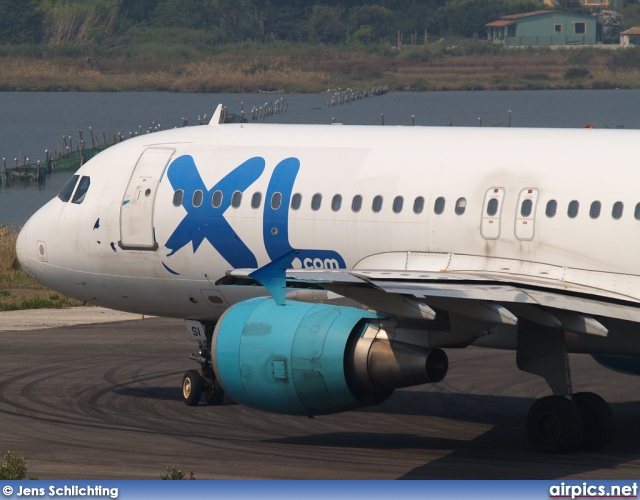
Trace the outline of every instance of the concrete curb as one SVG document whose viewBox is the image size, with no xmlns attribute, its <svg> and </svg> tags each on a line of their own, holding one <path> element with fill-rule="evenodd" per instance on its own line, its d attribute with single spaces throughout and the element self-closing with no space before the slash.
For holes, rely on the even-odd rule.
<svg viewBox="0 0 640 500">
<path fill-rule="evenodd" d="M 103 323 L 144 319 L 142 315 L 129 313 L 98 307 L 75 307 L 62 309 L 36 309 L 0 312 L 0 332 L 33 330 L 85 324 Z"/>
</svg>

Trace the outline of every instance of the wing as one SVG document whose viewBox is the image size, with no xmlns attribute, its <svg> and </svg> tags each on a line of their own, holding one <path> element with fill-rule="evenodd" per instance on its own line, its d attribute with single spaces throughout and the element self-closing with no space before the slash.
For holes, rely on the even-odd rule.
<svg viewBox="0 0 640 500">
<path fill-rule="evenodd" d="M 604 317 L 640 323 L 640 301 L 633 298 L 590 286 L 578 285 L 555 279 L 494 272 L 459 271 L 435 272 L 388 270 L 337 269 L 333 270 L 301 270 L 287 269 L 286 274 L 287 289 L 323 289 L 348 298 L 369 308 L 401 318 L 429 321 L 435 320 L 443 312 L 476 322 L 479 328 L 489 328 L 493 325 L 517 325 L 520 318 L 548 327 L 560 328 L 579 334 L 606 336 L 609 330 L 602 322 Z M 251 270 L 235 270 L 229 272 L 226 284 L 233 284 L 233 278 L 248 278 Z"/>
</svg>

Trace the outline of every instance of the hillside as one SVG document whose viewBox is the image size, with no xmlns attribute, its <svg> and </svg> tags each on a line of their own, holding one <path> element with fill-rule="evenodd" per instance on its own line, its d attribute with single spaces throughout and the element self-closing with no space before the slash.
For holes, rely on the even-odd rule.
<svg viewBox="0 0 640 500">
<path fill-rule="evenodd" d="M 490 45 L 484 41 L 484 24 L 505 14 L 541 9 L 538 0 L 379 0 L 374 3 L 361 0 L 326 0 L 312 3 L 305 0 L 0 0 L 0 90 L 160 90 L 194 92 L 230 91 L 239 92 L 272 91 L 313 92 L 346 87 L 362 90 L 378 82 L 394 90 L 584 88 L 635 88 L 640 86 L 640 57 L 637 50 L 608 51 L 589 48 L 577 50 L 507 49 Z M 625 27 L 640 15 L 640 4 L 627 0 Z M 575 8 L 576 0 L 562 0 L 565 8 Z"/>
</svg>

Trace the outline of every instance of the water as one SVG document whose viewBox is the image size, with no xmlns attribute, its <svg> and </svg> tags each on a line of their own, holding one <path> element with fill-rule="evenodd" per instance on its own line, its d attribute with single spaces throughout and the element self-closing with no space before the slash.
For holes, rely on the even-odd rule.
<svg viewBox="0 0 640 500">
<path fill-rule="evenodd" d="M 130 132 L 145 132 L 154 121 L 165 129 L 181 126 L 183 116 L 193 125 L 206 113 L 210 117 L 218 103 L 225 105 L 231 113 L 239 113 L 242 102 L 247 115 L 253 106 L 258 107 L 283 97 L 288 105 L 288 112 L 266 118 L 266 122 L 327 124 L 334 121 L 339 123 L 381 125 L 383 113 L 385 125 L 411 125 L 413 114 L 416 125 L 493 126 L 506 126 L 511 112 L 511 125 L 518 127 L 583 127 L 589 123 L 598 128 L 640 128 L 640 90 L 568 90 L 562 91 L 472 91 L 417 93 L 391 93 L 334 107 L 327 107 L 330 94 L 214 94 L 142 93 L 0 93 L 0 158 L 6 158 L 10 165 L 19 154 L 33 160 L 44 159 L 44 150 L 61 149 L 63 135 L 72 136 L 77 144 L 78 128 L 83 131 L 85 142 L 90 144 L 89 127 L 99 136 L 110 131 L 116 131 L 128 136 Z M 0 224 L 22 225 L 39 207 L 56 195 L 71 174 L 62 173 L 49 176 L 42 185 L 0 187 Z"/>
</svg>

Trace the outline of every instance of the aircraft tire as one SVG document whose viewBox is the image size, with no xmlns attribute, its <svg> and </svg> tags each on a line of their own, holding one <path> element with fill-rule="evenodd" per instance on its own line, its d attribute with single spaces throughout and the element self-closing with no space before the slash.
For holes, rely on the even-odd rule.
<svg viewBox="0 0 640 500">
<path fill-rule="evenodd" d="M 214 380 L 212 384 L 207 384 L 204 390 L 206 400 L 208 404 L 216 406 L 222 404 L 224 399 L 224 392 L 218 381 Z"/>
<path fill-rule="evenodd" d="M 574 402 L 562 396 L 547 396 L 536 401 L 531 407 L 527 416 L 526 425 L 527 435 L 531 444 L 540 452 L 559 454 L 566 453 L 576 450 L 580 444 L 583 434 L 583 427 L 582 418 L 577 406 Z"/>
<path fill-rule="evenodd" d="M 182 390 L 183 400 L 187 406 L 197 406 L 201 398 L 203 382 L 200 373 L 196 370 L 188 370 L 183 376 Z"/>
<path fill-rule="evenodd" d="M 573 400 L 577 407 L 582 417 L 584 431 L 580 447 L 585 450 L 594 451 L 602 449 L 610 440 L 613 434 L 614 424 L 613 416 L 610 407 L 603 398 L 596 394 L 591 392 L 581 392 L 573 395 Z"/>
</svg>

